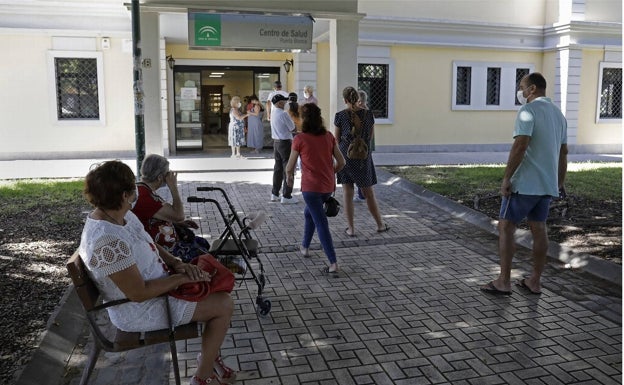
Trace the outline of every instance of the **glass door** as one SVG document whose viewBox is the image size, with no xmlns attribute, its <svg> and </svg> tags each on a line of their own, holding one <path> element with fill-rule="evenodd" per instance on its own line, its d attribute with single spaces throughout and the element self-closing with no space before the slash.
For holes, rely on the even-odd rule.
<svg viewBox="0 0 624 385">
<path fill-rule="evenodd" d="M 275 69 L 271 68 L 270 69 L 258 69 L 254 71 L 254 88 L 259 99 L 263 106 L 266 105 L 267 100 L 268 96 L 273 90 L 273 85 L 275 81 L 279 80 L 279 68 Z"/>
<path fill-rule="evenodd" d="M 192 149 L 203 149 L 203 143 L 202 139 L 203 129 L 203 124 L 201 108 L 201 71 L 181 70 L 175 70 L 174 77 L 175 109 L 175 141 L 177 150 Z"/>
</svg>

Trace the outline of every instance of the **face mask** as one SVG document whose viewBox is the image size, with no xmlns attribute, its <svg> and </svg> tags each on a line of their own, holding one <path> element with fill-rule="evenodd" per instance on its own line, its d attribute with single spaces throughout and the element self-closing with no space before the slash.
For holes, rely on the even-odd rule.
<svg viewBox="0 0 624 385">
<path fill-rule="evenodd" d="M 525 105 L 527 102 L 527 97 L 526 99 L 523 95 L 523 91 L 522 90 L 518 90 L 516 96 L 519 102 L 523 105 Z"/>
<path fill-rule="evenodd" d="M 243 105 L 240 103 L 241 102 L 237 103 L 236 107 L 237 105 L 237 108 L 239 108 Z"/>
<path fill-rule="evenodd" d="M 135 206 L 138 199 L 139 193 L 138 189 L 139 188 L 135 189 L 135 197 L 133 201 L 128 200 L 129 205 L 130 204 L 132 210 Z"/>
<path fill-rule="evenodd" d="M 309 93 L 304 93 L 304 97 L 307 98 L 311 97 L 310 96 Z"/>
</svg>

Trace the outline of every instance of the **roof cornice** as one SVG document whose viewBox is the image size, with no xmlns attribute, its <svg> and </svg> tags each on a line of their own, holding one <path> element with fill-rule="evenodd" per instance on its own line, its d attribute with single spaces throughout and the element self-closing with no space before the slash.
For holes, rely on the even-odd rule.
<svg viewBox="0 0 624 385">
<path fill-rule="evenodd" d="M 576 21 L 566 24 L 546 26 L 522 26 L 516 25 L 416 18 L 405 18 L 368 16 L 360 22 L 360 44 L 367 45 L 411 45 L 453 47 L 462 47 L 524 51 L 543 51 L 562 48 L 566 44 L 577 48 L 603 46 L 622 46 L 621 23 Z"/>
<path fill-rule="evenodd" d="M 512 49 L 532 51 L 542 50 L 543 44 L 543 26 L 523 26 L 448 20 L 375 17 L 367 17 L 360 22 L 360 43 L 389 44 L 398 44 L 432 46 L 453 47 L 467 47 L 497 49 Z"/>
<path fill-rule="evenodd" d="M 608 46 L 622 46 L 622 24 L 613 22 L 573 21 L 569 23 L 560 23 L 549 26 L 544 29 L 544 50 L 560 49 L 561 47 L 570 46 L 581 48 L 585 47 Z"/>
</svg>

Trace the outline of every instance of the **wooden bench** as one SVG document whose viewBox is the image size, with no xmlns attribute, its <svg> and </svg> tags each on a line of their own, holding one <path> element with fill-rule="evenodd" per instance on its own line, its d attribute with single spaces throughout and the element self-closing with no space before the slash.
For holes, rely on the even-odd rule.
<svg viewBox="0 0 624 385">
<path fill-rule="evenodd" d="M 124 332 L 114 327 L 109 321 L 108 325 L 98 325 L 97 313 L 109 307 L 120 305 L 130 301 L 126 299 L 102 303 L 100 292 L 89 276 L 82 260 L 76 251 L 66 264 L 67 269 L 72 280 L 77 294 L 84 308 L 94 342 L 93 347 L 90 353 L 80 381 L 80 385 L 86 385 L 93 369 L 102 350 L 110 352 L 121 352 L 161 343 L 169 343 L 176 383 L 180 385 L 180 377 L 176 345 L 175 341 L 195 338 L 201 335 L 200 325 L 196 322 L 166 329 L 146 332 Z M 167 302 L 167 318 L 170 326 L 171 318 L 169 313 L 168 296 L 162 296 L 163 300 Z M 111 329 L 115 332 L 104 332 Z M 112 339 L 107 336 L 114 334 Z"/>
</svg>

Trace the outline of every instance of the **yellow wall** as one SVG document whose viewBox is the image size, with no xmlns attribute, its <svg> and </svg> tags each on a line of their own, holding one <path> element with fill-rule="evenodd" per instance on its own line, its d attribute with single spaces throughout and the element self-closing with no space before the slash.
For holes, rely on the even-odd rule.
<svg viewBox="0 0 624 385">
<path fill-rule="evenodd" d="M 506 53 L 502 55 L 496 51 L 448 49 L 444 48 L 403 47 L 392 47 L 391 54 L 395 64 L 394 105 L 394 123 L 390 125 L 376 125 L 376 143 L 380 145 L 402 145 L 406 144 L 419 145 L 450 144 L 496 144 L 510 142 L 516 111 L 451 111 L 452 75 L 453 61 L 476 61 L 533 63 L 538 71 L 542 65 L 541 55 L 532 53 Z"/>
<path fill-rule="evenodd" d="M 321 109 L 323 118 L 327 129 L 333 132 L 333 116 L 329 117 L 329 104 L 330 97 L 329 84 L 330 80 L 329 75 L 330 70 L 329 65 L 329 59 L 330 55 L 329 50 L 329 42 L 317 43 L 317 81 L 315 95 L 319 102 L 318 104 Z"/>
<path fill-rule="evenodd" d="M 622 127 L 621 122 L 613 123 L 596 123 L 596 118 L 598 99 L 599 65 L 603 61 L 604 50 L 583 50 L 582 63 L 581 88 L 583 91 L 580 96 L 580 106 L 578 122 L 577 144 L 590 144 L 621 143 L 622 139 Z"/>
<path fill-rule="evenodd" d="M 56 97 L 49 78 L 47 52 L 52 49 L 52 40 L 50 36 L 30 35 L 3 35 L 0 41 L 0 52 L 5 53 L 0 63 L 0 115 L 2 119 L 0 152 L 7 153 L 23 152 L 27 153 L 67 151 L 134 151 L 134 110 L 132 86 L 132 60 L 131 53 L 121 53 L 121 39 L 111 38 L 111 50 L 103 51 L 104 88 L 106 115 L 106 124 L 83 122 L 78 125 L 58 125 L 53 118 L 56 112 L 51 102 Z"/>
<path fill-rule="evenodd" d="M 556 67 L 557 53 L 550 51 L 552 52 L 547 52 L 542 55 L 543 61 L 541 70 L 536 69 L 537 72 L 541 72 L 547 81 L 547 85 L 546 96 L 553 98 L 554 94 L 554 87 L 556 72 Z"/>
</svg>

